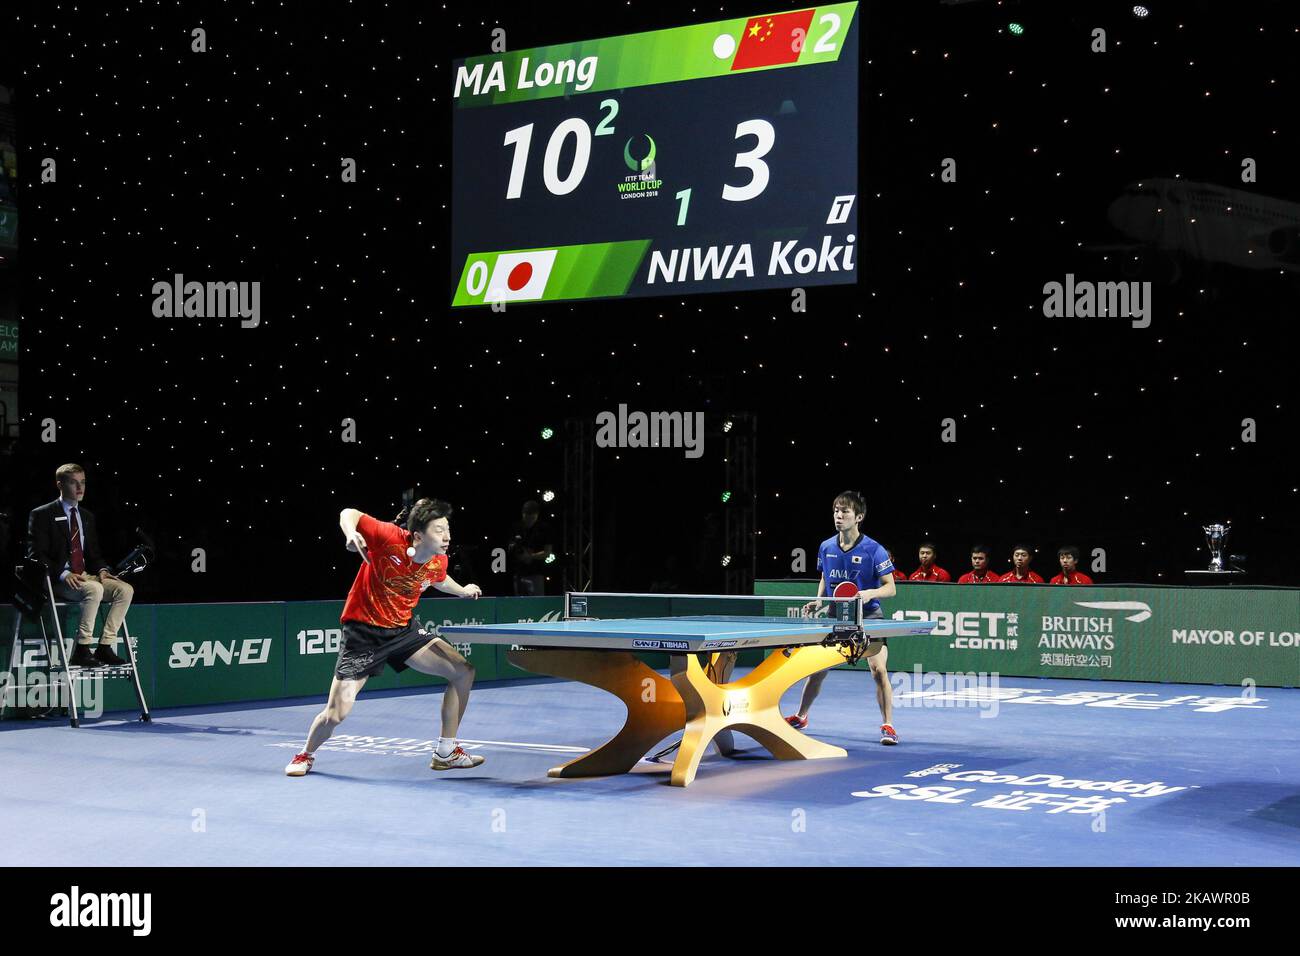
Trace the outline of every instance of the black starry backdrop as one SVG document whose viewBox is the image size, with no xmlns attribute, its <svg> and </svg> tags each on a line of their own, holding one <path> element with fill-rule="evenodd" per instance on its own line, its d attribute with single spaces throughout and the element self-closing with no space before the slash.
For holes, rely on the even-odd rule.
<svg viewBox="0 0 1300 956">
<path fill-rule="evenodd" d="M 1254 582 L 1295 584 L 1289 545 L 1297 517 L 1292 331 L 1300 304 L 1300 218 L 1295 101 L 1300 90 L 1300 16 L 1292 4 L 1147 4 L 947 3 L 866 4 L 861 25 L 859 284 L 808 289 L 806 313 L 792 312 L 789 290 L 451 310 L 451 61 L 487 51 L 498 25 L 513 49 L 765 12 L 746 4 L 611 3 L 607 5 L 326 3 L 56 3 L 23 8 L 0 67 L 17 111 L 21 180 L 22 436 L 3 465 L 13 547 L 27 509 L 53 497 L 53 468 L 72 460 L 88 467 L 87 507 L 98 515 L 109 547 L 125 551 L 137 526 L 157 540 L 161 556 L 144 584 L 153 600 L 339 598 L 356 569 L 336 527 L 344 505 L 391 518 L 406 488 L 452 500 L 460 576 L 506 594 L 511 582 L 488 564 L 527 499 L 555 490 L 546 512 L 557 529 L 564 521 L 563 422 L 619 407 L 754 415 L 757 422 L 757 574 L 789 576 L 792 550 L 827 538 L 834 494 L 860 488 L 869 502 L 864 531 L 887 544 L 910 570 L 919 540 L 935 539 L 943 566 L 960 574 L 972 541 L 990 544 L 998 571 L 1021 539 L 1036 547 L 1035 570 L 1054 573 L 1057 545 L 1106 549 L 1105 582 L 1183 582 L 1182 570 L 1207 563 L 1200 525 L 1229 518 Z M 721 586 L 710 529 L 726 506 L 715 448 L 694 462 L 671 450 L 597 450 L 597 587 L 643 591 L 673 557 L 673 584 L 692 591 Z M 1263 212 L 1255 261 L 1197 228 L 1198 209 L 1176 202 L 1146 213 L 1147 238 L 1124 234 L 1110 209 L 1132 184 L 1155 179 L 1249 193 Z M 1070 273 L 1092 281 L 1152 280 L 1152 324 L 1043 317 L 1043 286 Z M 261 281 L 261 325 L 242 329 L 238 319 L 154 317 L 151 286 L 179 272 L 188 279 Z M 341 157 L 357 159 L 357 183 L 340 181 Z M 57 182 L 39 182 L 43 158 L 57 161 Z M 206 550 L 207 572 L 191 572 L 192 549 Z M 1096 27 L 1107 30 L 1107 52 L 1089 49 Z M 191 51 L 193 28 L 206 30 L 207 52 Z M 1244 159 L 1256 161 L 1258 181 L 1241 182 Z M 355 420 L 357 442 L 342 442 L 344 419 Z M 944 159 L 956 160 L 956 182 L 942 181 Z M 40 441 L 46 419 L 56 422 L 57 441 Z"/>
</svg>

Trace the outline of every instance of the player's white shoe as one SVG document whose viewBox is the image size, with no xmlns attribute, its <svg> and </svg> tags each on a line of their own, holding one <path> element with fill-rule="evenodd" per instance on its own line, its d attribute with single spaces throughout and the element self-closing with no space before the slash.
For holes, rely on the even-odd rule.
<svg viewBox="0 0 1300 956">
<path fill-rule="evenodd" d="M 285 769 L 286 776 L 297 777 L 304 776 L 311 770 L 314 763 L 315 757 L 304 752 L 297 754 Z"/>
<path fill-rule="evenodd" d="M 481 765 L 486 759 L 482 756 L 468 754 L 458 745 L 445 757 L 440 755 L 435 751 L 431 760 L 430 769 L 438 771 L 454 769 L 469 769 Z"/>
</svg>

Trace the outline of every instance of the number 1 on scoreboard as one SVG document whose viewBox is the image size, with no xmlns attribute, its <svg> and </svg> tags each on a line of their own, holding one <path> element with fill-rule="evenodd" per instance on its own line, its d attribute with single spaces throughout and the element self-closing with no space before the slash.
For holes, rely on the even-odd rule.
<svg viewBox="0 0 1300 956">
<path fill-rule="evenodd" d="M 676 198 L 681 202 L 677 223 L 678 226 L 683 226 L 686 221 L 691 193 L 691 189 L 687 188 L 677 193 Z"/>
</svg>

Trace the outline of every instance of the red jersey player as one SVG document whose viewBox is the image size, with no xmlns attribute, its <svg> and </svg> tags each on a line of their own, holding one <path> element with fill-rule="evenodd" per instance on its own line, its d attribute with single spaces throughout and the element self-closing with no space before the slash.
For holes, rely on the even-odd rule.
<svg viewBox="0 0 1300 956">
<path fill-rule="evenodd" d="M 974 545 L 971 551 L 971 560 L 972 570 L 963 575 L 958 579 L 958 583 L 968 584 L 999 583 L 999 576 L 995 573 L 991 572 L 988 566 L 988 549 L 981 545 Z"/>
<path fill-rule="evenodd" d="M 1013 568 L 1001 577 L 999 583 L 1041 584 L 1044 580 L 1029 568 L 1031 557 L 1029 548 L 1024 545 L 1017 545 L 1013 551 L 1012 560 Z"/>
<path fill-rule="evenodd" d="M 423 590 L 430 586 L 454 596 L 478 598 L 482 592 L 476 584 L 461 586 L 447 576 L 447 552 L 450 542 L 449 517 L 453 508 L 444 502 L 421 498 L 410 510 L 403 526 L 378 520 L 355 509 L 343 509 L 339 522 L 348 549 L 359 553 L 363 560 L 348 596 L 342 616 L 342 640 L 327 703 L 311 726 L 305 747 L 285 769 L 288 776 L 304 776 L 312 769 L 314 754 L 349 713 L 367 678 L 380 674 L 387 663 L 399 672 L 409 667 L 423 673 L 441 676 L 448 681 L 442 700 L 441 735 L 429 766 L 436 771 L 477 767 L 485 758 L 466 754 L 455 739 L 474 678 L 474 667 L 445 641 L 415 628 L 411 616 Z"/>
<path fill-rule="evenodd" d="M 951 577 L 949 573 L 935 563 L 937 552 L 933 542 L 925 541 L 919 547 L 918 556 L 920 564 L 919 568 L 910 575 L 908 580 L 915 581 L 951 582 Z"/>
<path fill-rule="evenodd" d="M 1050 584 L 1083 585 L 1093 585 L 1093 581 L 1089 576 L 1077 570 L 1080 553 L 1078 548 L 1072 545 L 1059 548 L 1058 557 L 1062 572 L 1051 580 Z"/>
</svg>

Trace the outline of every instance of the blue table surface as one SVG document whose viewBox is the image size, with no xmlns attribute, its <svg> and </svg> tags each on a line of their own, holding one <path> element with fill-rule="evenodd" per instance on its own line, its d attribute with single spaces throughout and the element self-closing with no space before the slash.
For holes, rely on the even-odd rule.
<svg viewBox="0 0 1300 956">
<path fill-rule="evenodd" d="M 816 638 L 830 634 L 836 621 L 826 619 L 792 619 L 788 622 L 780 621 L 757 622 L 725 617 L 641 618 L 507 623 L 486 625 L 443 625 L 439 630 L 444 633 L 464 634 L 472 638 L 475 634 L 498 633 L 522 636 L 541 636 L 570 635 L 586 637 L 628 638 L 729 639 L 773 638 L 798 635 Z M 869 631 L 872 625 L 900 626 L 896 621 L 867 621 L 863 626 Z"/>
</svg>

